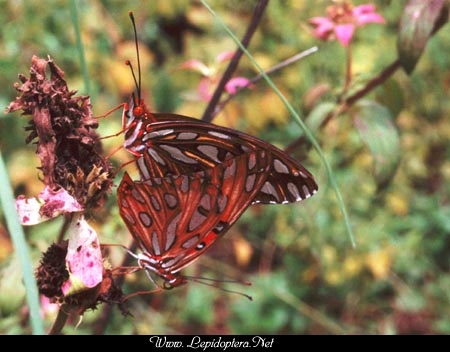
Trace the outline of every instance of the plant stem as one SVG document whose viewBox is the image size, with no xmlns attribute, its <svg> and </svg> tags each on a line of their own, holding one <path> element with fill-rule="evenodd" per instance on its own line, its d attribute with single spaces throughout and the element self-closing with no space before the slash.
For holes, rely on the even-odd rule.
<svg viewBox="0 0 450 352">
<path fill-rule="evenodd" d="M 364 96 L 371 92 L 375 88 L 383 83 L 397 71 L 401 66 L 400 60 L 397 59 L 385 69 L 376 77 L 367 83 L 365 87 L 358 91 L 354 94 L 346 99 L 345 102 L 346 106 L 349 107 Z"/>
<path fill-rule="evenodd" d="M 64 304 L 59 307 L 59 309 L 58 314 L 55 321 L 52 326 L 48 334 L 49 335 L 59 335 L 64 327 L 69 315 L 66 311 L 67 306 Z"/>
<path fill-rule="evenodd" d="M 113 305 L 104 305 L 103 310 L 96 324 L 94 329 L 93 334 L 98 335 L 103 335 L 105 332 L 107 327 L 110 320 L 110 314 L 111 316 Z M 125 267 L 130 266 L 134 259 L 129 255 L 125 255 L 124 259 L 122 260 L 121 267 Z M 125 280 L 125 275 L 121 275 L 114 281 L 118 287 L 122 287 Z M 137 248 L 137 244 L 134 240 L 129 249 L 131 252 L 135 252 Z"/>
<path fill-rule="evenodd" d="M 213 94 L 213 95 L 209 103 L 202 116 L 202 120 L 209 122 L 211 122 L 216 107 L 220 100 L 222 94 L 224 90 L 226 84 L 232 76 L 236 69 L 243 54 L 241 47 L 239 47 L 236 51 Z M 268 0 L 260 0 L 255 8 L 251 21 L 243 38 L 241 42 L 243 47 L 248 47 L 249 43 L 257 28 L 261 20 L 268 3 Z"/>
<path fill-rule="evenodd" d="M 272 67 L 264 72 L 268 75 L 280 70 L 287 66 L 296 62 L 318 51 L 318 49 L 316 46 L 301 52 L 283 61 Z M 222 111 L 229 102 L 240 93 L 249 87 L 253 85 L 264 78 L 262 74 L 257 74 L 256 76 L 249 80 L 248 84 L 244 86 L 238 88 L 234 94 L 231 94 L 220 103 L 212 114 L 212 118 L 213 118 Z"/>
<path fill-rule="evenodd" d="M 352 55 L 351 44 L 350 42 L 346 49 L 347 54 L 346 65 L 346 75 L 345 82 L 343 90 L 341 94 L 342 97 L 346 97 L 345 96 L 350 86 L 352 78 Z"/>
</svg>

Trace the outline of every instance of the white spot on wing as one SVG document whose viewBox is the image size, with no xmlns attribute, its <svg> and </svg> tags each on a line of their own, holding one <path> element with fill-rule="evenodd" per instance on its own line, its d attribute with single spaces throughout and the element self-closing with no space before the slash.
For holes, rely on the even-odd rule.
<svg viewBox="0 0 450 352">
<path fill-rule="evenodd" d="M 189 238 L 189 239 L 182 243 L 181 247 L 185 249 L 187 249 L 191 248 L 196 245 L 199 239 L 199 235 L 196 235 Z"/>
<path fill-rule="evenodd" d="M 151 226 L 152 222 L 153 222 L 151 218 L 148 213 L 144 212 L 140 212 L 139 214 L 139 218 L 142 224 L 146 227 L 147 227 Z"/>
<path fill-rule="evenodd" d="M 171 222 L 167 227 L 167 231 L 166 235 L 167 235 L 165 246 L 165 250 L 168 251 L 175 241 L 176 237 L 176 230 L 178 222 L 181 216 L 181 214 L 178 214 Z"/>
<path fill-rule="evenodd" d="M 200 201 L 200 207 L 201 205 L 204 209 L 209 211 L 211 208 L 211 199 L 210 195 L 206 193 L 206 194 L 203 195 Z"/>
<path fill-rule="evenodd" d="M 189 223 L 189 231 L 193 231 L 194 230 L 204 223 L 204 221 L 208 218 L 202 214 L 196 209 Z"/>
<path fill-rule="evenodd" d="M 249 154 L 248 165 L 248 170 L 252 170 L 255 167 L 256 163 L 256 157 L 254 153 L 250 153 L 252 154 Z"/>
<path fill-rule="evenodd" d="M 269 195 L 272 195 L 277 201 L 278 202 L 280 201 L 278 193 L 272 184 L 268 181 L 267 181 L 261 189 L 261 192 L 265 193 Z M 270 203 L 272 203 L 271 201 Z"/>
<path fill-rule="evenodd" d="M 311 197 L 311 195 L 307 186 L 305 184 L 304 186 L 303 184 L 302 189 L 305 195 L 305 198 L 307 198 Z"/>
<path fill-rule="evenodd" d="M 273 165 L 274 165 L 275 170 L 279 173 L 289 174 L 289 169 L 283 162 L 278 159 L 274 159 Z"/>
<path fill-rule="evenodd" d="M 234 159 L 231 160 L 231 165 L 228 165 L 225 170 L 224 174 L 224 178 L 227 178 L 231 176 L 234 176 L 236 172 L 236 160 Z"/>
<path fill-rule="evenodd" d="M 150 199 L 153 207 L 156 211 L 160 211 L 161 207 L 161 205 L 156 197 L 152 195 L 151 197 L 150 195 Z"/>
<path fill-rule="evenodd" d="M 137 201 L 142 204 L 144 204 L 146 203 L 145 200 L 141 194 L 134 188 L 133 188 L 131 192 L 131 196 Z"/>
<path fill-rule="evenodd" d="M 179 148 L 167 145 L 160 145 L 160 148 L 168 152 L 175 159 L 181 162 L 183 162 L 187 164 L 198 164 L 197 160 L 191 158 L 185 155 Z"/>
<path fill-rule="evenodd" d="M 162 268 L 166 269 L 171 267 L 178 263 L 180 260 L 184 258 L 184 254 L 181 254 L 176 257 L 172 258 L 170 258 L 166 259 L 161 265 Z"/>
<path fill-rule="evenodd" d="M 231 137 L 225 134 L 219 132 L 213 131 L 208 131 L 208 135 L 209 134 L 218 138 L 223 139 L 231 139 Z"/>
<path fill-rule="evenodd" d="M 299 190 L 297 186 L 291 182 L 290 181 L 287 185 L 287 187 L 289 191 L 296 200 L 301 200 L 302 198 L 300 194 Z"/>
<path fill-rule="evenodd" d="M 131 145 L 136 141 L 138 135 L 139 135 L 142 124 L 142 123 L 141 119 L 137 124 L 133 131 L 132 135 L 124 141 L 124 147 L 127 148 Z"/>
<path fill-rule="evenodd" d="M 138 166 L 139 170 L 141 173 L 143 177 L 143 179 L 148 179 L 150 178 L 150 174 L 147 167 L 145 163 L 145 159 L 143 157 L 139 157 L 137 161 Z"/>
<path fill-rule="evenodd" d="M 200 145 L 196 148 L 205 155 L 210 158 L 214 161 L 218 163 L 220 163 L 220 159 L 219 161 L 218 156 L 219 151 L 217 147 L 209 145 Z"/>
<path fill-rule="evenodd" d="M 196 139 L 198 135 L 197 133 L 189 132 L 182 132 L 178 134 L 177 139 L 180 140 L 192 140 Z"/>
<path fill-rule="evenodd" d="M 166 164 L 164 160 L 153 148 L 148 148 L 147 151 L 148 154 L 158 163 L 162 165 L 164 165 Z"/>
<path fill-rule="evenodd" d="M 252 174 L 247 177 L 245 187 L 246 192 L 251 192 L 255 184 L 256 175 L 254 174 Z"/>
<path fill-rule="evenodd" d="M 159 242 L 158 236 L 155 230 L 154 232 L 153 230 L 152 235 L 152 243 L 155 254 L 156 255 L 161 255 L 160 245 Z"/>
<path fill-rule="evenodd" d="M 176 207 L 177 203 L 177 199 L 174 195 L 167 193 L 164 196 L 165 201 L 167 205 L 169 208 L 173 208 Z"/>
<path fill-rule="evenodd" d="M 172 133 L 175 131 L 172 129 L 164 129 L 166 130 L 153 131 L 146 134 L 142 139 L 144 142 L 150 139 L 151 139 L 167 135 Z"/>
</svg>

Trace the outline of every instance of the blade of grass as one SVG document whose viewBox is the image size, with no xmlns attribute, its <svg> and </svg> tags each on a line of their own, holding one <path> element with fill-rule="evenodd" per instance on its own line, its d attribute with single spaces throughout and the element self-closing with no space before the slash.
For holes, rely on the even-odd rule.
<svg viewBox="0 0 450 352">
<path fill-rule="evenodd" d="M 33 334 L 45 334 L 40 314 L 40 309 L 38 291 L 33 271 L 30 255 L 23 230 L 18 218 L 15 206 L 15 202 L 5 165 L 0 151 L 0 201 L 6 221 L 7 226 L 12 240 L 15 252 L 18 257 L 20 266 L 23 274 L 23 278 L 26 292 L 26 297 L 30 313 L 30 321 Z"/>
<path fill-rule="evenodd" d="M 326 169 L 329 181 L 334 191 L 341 212 L 343 217 L 344 221 L 352 246 L 355 247 L 356 243 L 348 214 L 333 171 L 317 141 L 302 120 L 299 115 L 281 92 L 250 53 L 240 42 L 238 38 L 209 5 L 206 0 L 200 0 L 204 7 L 209 11 L 216 21 L 225 31 L 240 48 L 256 68 L 268 84 L 278 96 L 292 116 L 302 129 L 305 135 L 319 155 Z"/>
<path fill-rule="evenodd" d="M 70 0 L 70 8 L 71 18 L 75 33 L 77 49 L 79 56 L 80 63 L 82 71 L 84 85 L 85 87 L 85 94 L 89 96 L 90 88 L 90 84 L 88 72 L 84 52 L 79 25 L 77 9 L 75 0 Z"/>
<path fill-rule="evenodd" d="M 329 318 L 325 315 L 302 301 L 290 293 L 285 291 L 277 290 L 273 290 L 274 294 L 280 299 L 295 309 L 298 313 L 311 319 L 311 320 L 327 329 L 331 334 L 340 335 L 345 335 L 349 333 L 337 323 L 333 320 Z"/>
</svg>

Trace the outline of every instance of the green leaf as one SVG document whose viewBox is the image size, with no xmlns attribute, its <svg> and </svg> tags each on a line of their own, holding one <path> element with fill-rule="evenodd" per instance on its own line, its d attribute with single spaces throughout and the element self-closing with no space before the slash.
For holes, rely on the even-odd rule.
<svg viewBox="0 0 450 352">
<path fill-rule="evenodd" d="M 390 112 L 387 108 L 377 103 L 370 101 L 364 101 L 357 105 L 358 110 L 354 117 L 354 123 L 363 141 L 368 147 L 373 155 L 374 175 L 379 188 L 384 187 L 391 179 L 395 173 L 400 159 L 400 146 L 399 135 Z"/>
<path fill-rule="evenodd" d="M 410 0 L 405 7 L 400 21 L 399 30 L 399 34 L 397 44 L 400 62 L 407 73 L 410 74 L 413 70 L 424 50 L 429 39 L 441 26 L 447 22 L 448 16 L 448 9 L 444 0 Z"/>
<path fill-rule="evenodd" d="M 321 125 L 329 115 L 336 107 L 336 103 L 324 102 L 326 103 L 321 103 L 315 106 L 306 118 L 306 124 L 311 131 L 311 132 L 315 132 L 319 129 Z"/>
</svg>

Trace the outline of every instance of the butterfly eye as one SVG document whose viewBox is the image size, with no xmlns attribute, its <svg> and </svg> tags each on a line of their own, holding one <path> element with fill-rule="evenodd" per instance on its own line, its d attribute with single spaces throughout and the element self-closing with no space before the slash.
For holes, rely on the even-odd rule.
<svg viewBox="0 0 450 352">
<path fill-rule="evenodd" d="M 134 116 L 139 118 L 140 116 L 141 118 L 144 113 L 144 108 L 143 110 L 142 106 L 138 106 L 133 109 L 133 114 Z"/>
</svg>

